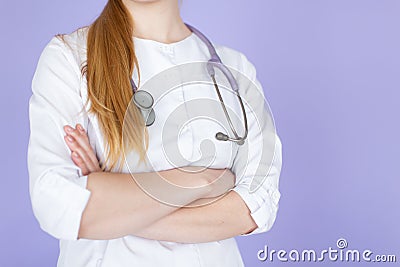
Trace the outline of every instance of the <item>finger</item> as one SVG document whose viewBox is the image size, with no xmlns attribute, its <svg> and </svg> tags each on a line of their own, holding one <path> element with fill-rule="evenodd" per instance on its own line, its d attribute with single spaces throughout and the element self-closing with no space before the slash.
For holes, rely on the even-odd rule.
<svg viewBox="0 0 400 267">
<path fill-rule="evenodd" d="M 78 156 L 79 154 L 83 155 L 79 158 L 83 159 L 87 158 L 86 153 L 81 148 L 78 143 L 74 140 L 72 136 L 67 135 L 66 137 L 65 135 L 65 140 L 67 145 L 72 152 L 76 152 Z M 100 165 L 99 165 L 98 161 L 95 163 L 94 163 L 89 160 L 85 161 L 87 162 L 84 162 L 86 169 L 88 169 L 89 172 L 94 172 L 101 171 Z"/>
<path fill-rule="evenodd" d="M 93 172 L 100 172 L 101 170 L 102 169 L 98 166 L 94 166 L 86 164 L 86 162 L 79 156 L 78 152 L 74 152 L 76 151 L 72 152 L 71 157 L 73 161 L 82 171 L 83 175 L 87 175 Z"/>
<path fill-rule="evenodd" d="M 64 126 L 64 131 L 69 135 L 70 135 L 75 138 L 82 147 L 86 150 L 92 149 L 91 148 L 89 140 L 89 139 L 85 131 L 83 130 L 79 130 L 79 128 L 84 129 L 83 128 L 82 126 L 78 127 L 79 123 L 78 125 L 77 123 L 77 128 L 76 129 L 68 125 Z"/>
<path fill-rule="evenodd" d="M 79 130 L 79 128 L 83 128 L 80 124 L 76 124 L 78 129 L 73 128 L 68 125 L 64 126 L 64 129 L 68 135 L 71 135 L 76 141 L 86 152 L 86 153 L 91 161 L 92 161 L 94 165 L 99 165 L 98 159 L 97 158 L 89 142 L 89 138 L 84 130 Z"/>
<path fill-rule="evenodd" d="M 68 147 L 69 147 L 71 151 L 75 151 L 79 153 L 81 156 L 83 158 L 88 161 L 93 161 L 90 155 L 95 153 L 91 151 L 86 151 L 75 138 L 70 135 L 66 135 L 65 138 L 66 143 Z M 98 162 L 96 159 L 96 164 L 98 164 Z"/>
<path fill-rule="evenodd" d="M 63 137 L 65 138 L 64 139 L 68 147 L 71 151 L 72 152 L 76 151 L 77 150 L 77 146 L 78 146 L 80 145 L 76 143 L 74 138 L 72 136 L 68 135 L 67 135 Z"/>
<path fill-rule="evenodd" d="M 82 125 L 78 123 L 75 128 L 82 137 L 82 140 L 86 141 L 89 146 L 90 146 L 89 138 L 86 131 L 85 130 Z"/>
<path fill-rule="evenodd" d="M 67 135 L 66 137 L 65 135 L 65 140 L 71 150 L 72 151 L 78 154 L 79 156 L 84 162 L 88 169 L 89 169 L 93 170 L 97 168 L 96 163 L 95 165 L 89 157 L 87 153 L 78 143 L 72 136 Z"/>
<path fill-rule="evenodd" d="M 83 175 L 88 175 L 89 173 L 89 171 L 84 161 L 79 157 L 78 153 L 74 152 L 72 152 L 71 157 L 73 161 L 81 170 Z"/>
<path fill-rule="evenodd" d="M 89 138 L 83 127 L 79 124 L 77 124 L 77 127 L 75 132 L 78 132 L 79 134 L 76 140 L 82 147 L 86 152 L 90 159 L 92 160 L 94 166 L 95 165 L 99 165 L 99 162 L 94 151 L 90 144 L 89 139 Z"/>
<path fill-rule="evenodd" d="M 94 164 L 95 165 L 99 165 L 99 161 L 96 156 L 96 153 L 94 153 L 92 146 L 91 146 L 89 141 L 89 137 L 86 132 L 82 125 L 78 123 L 76 126 L 77 131 L 79 132 L 80 136 L 79 140 L 77 140 L 83 147 L 87 152 L 89 156 L 92 160 Z"/>
<path fill-rule="evenodd" d="M 88 169 L 85 163 L 79 156 L 76 152 L 72 152 L 71 157 L 72 160 L 75 164 L 77 166 L 81 169 L 83 175 L 87 175 L 88 173 Z"/>
</svg>

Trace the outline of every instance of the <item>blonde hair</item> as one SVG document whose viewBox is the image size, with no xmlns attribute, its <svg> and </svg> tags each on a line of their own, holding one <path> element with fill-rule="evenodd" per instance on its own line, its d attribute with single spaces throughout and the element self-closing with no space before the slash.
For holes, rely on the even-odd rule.
<svg viewBox="0 0 400 267">
<path fill-rule="evenodd" d="M 138 109 L 130 106 L 127 113 L 127 108 L 131 101 L 133 94 L 130 82 L 135 66 L 140 79 L 138 63 L 134 48 L 133 37 L 133 20 L 130 13 L 121 0 L 109 0 L 101 14 L 89 27 L 87 42 L 87 61 L 82 70 L 82 74 L 86 74 L 88 91 L 88 98 L 91 102 L 90 111 L 98 117 L 99 125 L 104 136 L 104 147 L 106 147 L 106 162 L 101 166 L 104 171 L 107 163 L 112 170 L 116 167 L 118 161 L 122 155 L 122 159 L 117 167 L 119 171 L 125 160 L 126 153 L 131 150 L 138 152 L 140 161 L 144 161 L 148 146 L 148 135 L 142 115 Z M 123 127 L 128 127 L 128 131 L 123 131 Z"/>
</svg>

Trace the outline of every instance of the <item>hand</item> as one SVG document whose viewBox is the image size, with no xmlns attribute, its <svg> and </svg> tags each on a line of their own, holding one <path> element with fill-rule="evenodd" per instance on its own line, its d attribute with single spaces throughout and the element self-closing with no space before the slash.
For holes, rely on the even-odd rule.
<svg viewBox="0 0 400 267">
<path fill-rule="evenodd" d="M 185 166 L 183 167 L 175 168 L 161 171 L 157 171 L 158 177 L 168 182 L 167 186 L 171 186 L 179 188 L 188 188 L 189 191 L 196 188 L 200 189 L 201 187 L 203 193 L 202 197 L 211 197 L 215 195 L 220 195 L 234 186 L 235 177 L 230 170 L 226 169 L 214 169 L 208 168 L 201 166 Z M 160 191 L 165 192 L 169 190 L 165 188 Z M 156 186 L 154 183 L 152 186 Z"/>
<path fill-rule="evenodd" d="M 63 138 L 71 151 L 71 157 L 74 163 L 79 167 L 80 167 L 83 175 L 87 175 L 93 172 L 101 172 L 100 164 L 91 146 L 90 145 L 88 136 L 83 127 L 79 124 L 77 124 L 76 129 L 66 124 L 63 128 L 67 135 Z"/>
<path fill-rule="evenodd" d="M 212 198 L 224 195 L 226 193 L 235 186 L 235 182 L 236 178 L 234 173 L 232 173 L 230 169 L 208 169 L 205 173 L 205 178 L 211 187 L 211 191 L 207 196 L 208 198 Z"/>
<path fill-rule="evenodd" d="M 206 168 L 202 166 L 188 166 L 180 168 L 185 170 L 189 173 L 196 173 L 201 175 L 196 177 L 201 179 L 197 182 L 204 186 L 208 187 L 207 192 L 208 192 L 205 198 L 212 198 L 223 195 L 235 186 L 235 174 L 231 172 L 231 170 L 226 168 L 222 169 L 218 169 Z M 191 177 L 188 174 L 187 177 Z"/>
<path fill-rule="evenodd" d="M 197 207 L 207 205 L 214 202 L 223 197 L 235 186 L 235 181 L 236 179 L 235 174 L 230 171 L 230 169 L 214 169 L 197 166 L 187 166 L 180 169 L 199 174 L 194 177 L 198 186 L 200 185 L 205 188 L 204 194 L 198 199 L 188 204 L 184 207 Z M 185 179 L 186 183 L 189 182 L 190 175 L 186 175 Z M 176 171 L 179 169 L 175 169 L 172 171 Z"/>
<path fill-rule="evenodd" d="M 233 188 L 235 183 L 235 175 L 228 169 L 213 169 L 202 166 L 197 167 L 191 166 L 186 166 L 157 172 L 158 175 L 142 175 L 135 178 L 136 183 L 140 184 L 141 188 L 154 198 L 175 206 L 183 206 L 190 207 L 193 205 L 183 204 L 181 200 L 186 197 L 189 196 L 195 200 L 202 199 L 202 201 L 194 203 L 194 206 L 204 205 L 212 202 L 218 198 L 221 198 Z M 136 177 L 134 173 L 132 177 Z"/>
</svg>

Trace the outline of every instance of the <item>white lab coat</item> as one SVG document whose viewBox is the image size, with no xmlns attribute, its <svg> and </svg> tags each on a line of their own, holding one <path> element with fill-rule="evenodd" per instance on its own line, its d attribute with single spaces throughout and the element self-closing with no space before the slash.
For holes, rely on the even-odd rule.
<svg viewBox="0 0 400 267">
<path fill-rule="evenodd" d="M 110 240 L 93 240 L 77 239 L 81 217 L 90 196 L 90 191 L 86 189 L 87 178 L 71 160 L 69 147 L 65 144 L 63 126 L 81 124 L 87 129 L 91 145 L 102 163 L 104 162 L 105 150 L 97 118 L 83 109 L 87 96 L 86 78 L 82 77 L 80 68 L 86 59 L 86 44 L 87 28 L 83 28 L 65 36 L 66 44 L 54 37 L 43 50 L 32 83 L 32 95 L 29 102 L 30 136 L 28 151 L 28 162 L 31 200 L 34 213 L 42 229 L 60 240 L 60 252 L 58 266 L 88 267 L 93 266 L 113 267 L 120 266 L 244 266 L 234 238 L 209 243 L 187 244 L 152 240 L 131 236 Z M 135 166 L 134 172 L 152 171 L 169 169 L 189 161 L 201 166 L 208 163 L 211 168 L 231 168 L 237 175 L 235 191 L 241 196 L 249 208 L 258 228 L 247 235 L 265 232 L 271 228 L 276 218 L 280 196 L 278 185 L 282 162 L 282 147 L 279 137 L 273 131 L 275 149 L 262 145 L 267 136 L 271 137 L 270 129 L 266 125 L 270 121 L 262 115 L 265 110 L 262 89 L 256 78 L 255 68 L 242 53 L 222 46 L 215 46 L 223 62 L 254 82 L 256 86 L 240 89 L 243 97 L 254 109 L 251 113 L 248 109 L 249 129 L 248 146 L 239 147 L 234 143 L 214 140 L 215 132 L 222 131 L 232 136 L 220 105 L 204 106 L 204 101 L 200 103 L 201 108 L 196 104 L 184 104 L 197 99 L 217 99 L 214 88 L 208 84 L 180 86 L 165 95 L 166 88 L 149 88 L 155 99 L 156 123 L 148 128 L 150 137 L 148 158 L 152 164 Z M 198 37 L 193 34 L 183 40 L 169 45 L 150 40 L 134 38 L 141 74 L 141 85 L 151 84 L 151 78 L 167 69 L 184 63 L 208 60 L 209 54 L 207 48 Z M 163 129 L 172 114 L 180 113 L 179 120 L 187 120 L 195 116 L 200 116 L 202 112 L 208 116 L 215 116 L 215 122 L 211 119 L 195 120 L 181 127 L 179 132 Z M 243 122 L 237 98 L 221 88 L 227 106 L 238 115 L 232 119 L 239 134 L 243 134 Z M 263 174 L 268 178 L 254 194 L 249 193 L 248 188 L 254 176 Z M 171 163 L 163 149 L 172 144 L 171 152 L 177 146 L 182 157 Z M 259 159 L 263 148 L 274 150 L 272 165 Z M 137 162 L 137 155 L 133 153 L 128 155 L 128 162 Z M 131 167 L 125 165 L 123 172 L 129 172 Z M 200 145 L 205 139 L 208 143 L 200 149 Z M 263 166 L 260 173 L 256 166 Z M 161 84 L 160 79 L 153 84 Z M 136 72 L 133 77 L 137 83 Z"/>
</svg>

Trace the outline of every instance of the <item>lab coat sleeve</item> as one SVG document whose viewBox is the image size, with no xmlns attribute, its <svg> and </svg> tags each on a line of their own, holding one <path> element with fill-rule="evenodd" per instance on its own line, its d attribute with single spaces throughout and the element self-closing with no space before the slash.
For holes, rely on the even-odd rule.
<svg viewBox="0 0 400 267">
<path fill-rule="evenodd" d="M 282 146 L 281 141 L 276 132 L 272 116 L 266 103 L 264 93 L 262 87 L 256 77 L 256 71 L 254 65 L 241 53 L 243 65 L 243 78 L 239 78 L 239 91 L 242 97 L 245 101 L 245 105 L 248 122 L 248 135 L 245 145 L 240 146 L 233 163 L 232 169 L 236 176 L 236 186 L 232 189 L 240 195 L 248 207 L 257 226 L 256 230 L 242 235 L 248 235 L 265 232 L 270 230 L 274 223 L 277 215 L 280 194 L 278 186 L 282 163 Z M 259 181 L 258 189 L 254 192 L 250 192 L 250 188 L 254 180 Z"/>
<path fill-rule="evenodd" d="M 83 109 L 83 102 L 80 96 L 80 74 L 78 65 L 74 61 L 71 50 L 58 38 L 53 37 L 44 49 L 40 57 L 32 82 L 32 94 L 29 100 L 30 133 L 28 147 L 27 158 L 29 177 L 29 182 L 31 202 L 34 214 L 43 230 L 58 239 L 77 240 L 81 217 L 90 196 L 90 191 L 86 189 L 87 176 L 83 176 L 81 171 L 73 162 L 70 157 L 71 153 L 64 140 L 65 133 L 62 127 L 67 124 L 74 127 L 78 122 L 86 128 L 88 120 L 87 115 Z"/>
</svg>

